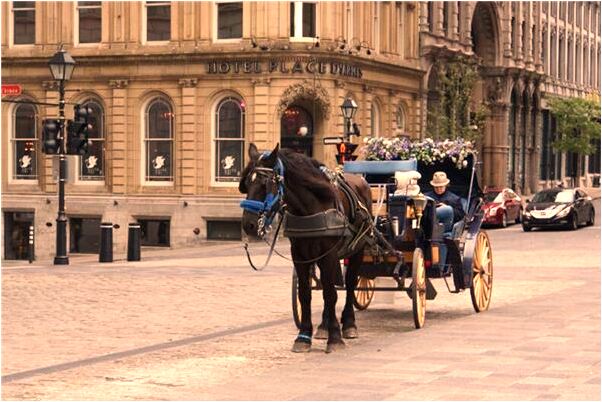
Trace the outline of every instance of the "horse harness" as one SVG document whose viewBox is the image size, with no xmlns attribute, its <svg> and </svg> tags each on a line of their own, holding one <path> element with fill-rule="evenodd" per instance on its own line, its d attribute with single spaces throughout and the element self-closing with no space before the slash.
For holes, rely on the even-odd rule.
<svg viewBox="0 0 602 402">
<path fill-rule="evenodd" d="M 253 175 L 271 176 L 272 181 L 277 187 L 276 193 L 268 192 L 264 201 L 250 200 L 243 200 L 239 205 L 244 209 L 252 213 L 258 214 L 258 235 L 263 238 L 271 228 L 271 224 L 276 215 L 281 215 L 267 259 L 263 267 L 267 265 L 274 250 L 281 224 L 284 222 L 284 236 L 293 238 L 339 237 L 339 241 L 325 253 L 316 258 L 305 261 L 292 261 L 298 263 L 314 263 L 338 248 L 338 258 L 343 258 L 355 253 L 368 242 L 374 232 L 374 227 L 369 212 L 359 199 L 354 190 L 350 187 L 341 174 L 333 172 L 324 166 L 320 168 L 332 185 L 341 190 L 350 205 L 349 218 L 345 213 L 341 199 L 337 197 L 334 208 L 307 216 L 296 216 L 287 211 L 283 200 L 284 192 L 284 166 L 279 157 L 274 168 L 256 167 L 249 173 Z M 252 262 L 248 250 L 248 244 L 244 245 L 249 262 L 254 269 L 259 270 Z M 264 153 L 259 159 L 266 157 L 270 153 Z"/>
</svg>

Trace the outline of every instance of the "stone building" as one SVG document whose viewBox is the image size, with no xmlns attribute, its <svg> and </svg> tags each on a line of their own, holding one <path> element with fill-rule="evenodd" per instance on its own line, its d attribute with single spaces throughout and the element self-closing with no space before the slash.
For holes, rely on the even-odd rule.
<svg viewBox="0 0 602 402">
<path fill-rule="evenodd" d="M 278 142 L 334 165 L 334 147 L 324 148 L 323 137 L 343 135 L 343 118 L 339 107 L 347 97 L 354 99 L 359 107 L 356 118 L 363 136 L 396 132 L 418 137 L 421 131 L 421 71 L 418 44 L 418 3 L 323 2 L 152 2 L 2 2 L 2 83 L 21 83 L 24 93 L 17 99 L 50 104 L 58 102 L 57 84 L 51 78 L 47 63 L 61 43 L 77 63 L 72 79 L 66 83 L 68 105 L 85 104 L 93 107 L 95 120 L 91 155 L 71 162 L 72 181 L 66 187 L 69 252 L 98 252 L 98 224 L 106 221 L 121 226 L 114 231 L 115 255 L 125 253 L 128 223 L 138 221 L 142 226 L 143 246 L 187 246 L 209 239 L 240 238 L 238 177 L 245 164 L 247 144 L 254 141 L 260 149 L 270 149 Z M 2 258 L 23 258 L 23 241 L 28 225 L 35 226 L 37 258 L 47 258 L 54 253 L 57 206 L 57 186 L 52 157 L 40 153 L 41 121 L 57 115 L 57 107 L 2 102 L 2 202 L 4 237 Z M 72 117 L 72 108 L 67 107 L 67 118 Z"/>
<path fill-rule="evenodd" d="M 600 97 L 600 6 L 598 2 L 543 1 L 539 2 L 421 2 L 420 22 L 421 68 L 426 72 L 421 85 L 428 90 L 423 99 L 423 109 L 433 108 L 431 103 L 436 102 L 437 65 L 458 55 L 476 56 L 479 62 L 479 81 L 473 92 L 473 104 L 488 102 L 490 110 L 480 156 L 484 162 L 483 183 L 492 185 L 512 187 L 523 193 L 531 193 L 570 177 L 577 165 L 575 155 L 562 155 L 554 151 L 551 145 L 555 135 L 555 122 L 547 108 L 547 100 L 552 96 L 585 97 Z M 600 144 L 598 143 L 598 154 L 583 158 L 579 185 L 591 185 L 593 176 L 600 174 Z"/>
<path fill-rule="evenodd" d="M 485 185 L 510 185 L 526 194 L 566 178 L 576 157 L 556 154 L 550 145 L 556 131 L 545 101 L 552 95 L 575 96 L 600 96 L 600 6 L 594 2 L 306 2 L 2 2 L 2 81 L 22 85 L 22 95 L 2 100 L 27 100 L 36 104 L 2 103 L 2 224 L 4 236 L 2 258 L 24 258 L 26 233 L 30 225 L 35 229 L 37 258 L 47 258 L 54 253 L 57 207 L 57 186 L 52 157 L 40 153 L 41 120 L 57 116 L 57 108 L 39 103 L 57 104 L 59 92 L 46 64 L 61 44 L 78 62 L 72 79 L 67 83 L 67 118 L 71 118 L 73 104 L 86 104 L 94 110 L 93 142 L 89 156 L 71 161 L 66 201 L 69 224 L 68 252 L 97 252 L 99 223 L 104 220 L 121 226 L 114 231 L 115 255 L 125 253 L 128 222 L 141 222 L 144 246 L 191 246 L 208 239 L 237 239 L 240 235 L 237 183 L 250 141 L 267 150 L 278 142 L 334 165 L 334 148 L 322 145 L 323 137 L 343 135 L 343 120 L 339 107 L 345 98 L 353 98 L 359 106 L 355 119 L 363 136 L 428 135 L 427 112 L 432 106 L 436 85 L 436 65 L 459 54 L 478 60 L 480 78 L 472 96 L 474 104 L 488 102 L 491 110 L 480 152 L 484 165 L 482 181 Z M 599 154 L 584 161 L 583 184 L 591 183 L 592 174 L 600 172 Z"/>
</svg>

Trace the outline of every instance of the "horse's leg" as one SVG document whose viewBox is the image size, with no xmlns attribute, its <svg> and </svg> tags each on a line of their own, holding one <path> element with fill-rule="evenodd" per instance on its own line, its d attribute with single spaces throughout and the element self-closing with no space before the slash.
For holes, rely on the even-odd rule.
<svg viewBox="0 0 602 402">
<path fill-rule="evenodd" d="M 311 345 L 313 329 L 311 318 L 311 291 L 310 272 L 311 264 L 294 264 L 298 279 L 298 293 L 301 306 L 301 327 L 298 335 L 294 342 L 292 350 L 294 352 L 309 352 L 311 348 Z"/>
<path fill-rule="evenodd" d="M 336 255 L 332 254 L 323 258 L 318 264 L 320 268 L 322 285 L 323 285 L 323 292 L 325 316 L 327 318 L 328 332 L 328 337 L 326 353 L 329 353 L 344 345 L 339 324 L 336 318 L 336 311 L 337 291 L 335 287 L 336 277 L 336 270 L 339 266 Z"/>
<path fill-rule="evenodd" d="M 358 272 L 362 259 L 364 253 L 357 253 L 349 258 L 349 263 L 347 267 L 345 280 L 346 288 L 346 300 L 341 319 L 343 336 L 345 338 L 357 338 L 358 334 L 355 322 L 354 306 L 355 294 L 354 295 L 358 280 Z"/>
<path fill-rule="evenodd" d="M 328 339 L 328 321 L 327 310 L 323 308 L 322 319 L 322 320 L 318 327 L 314 336 L 317 339 Z M 341 269 L 339 265 L 337 269 Z"/>
</svg>

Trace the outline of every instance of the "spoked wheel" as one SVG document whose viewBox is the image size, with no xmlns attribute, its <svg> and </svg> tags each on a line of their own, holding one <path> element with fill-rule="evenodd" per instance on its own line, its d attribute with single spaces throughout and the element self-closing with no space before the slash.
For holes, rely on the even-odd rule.
<svg viewBox="0 0 602 402">
<path fill-rule="evenodd" d="M 370 304 L 374 296 L 375 280 L 360 276 L 357 285 L 358 288 L 365 288 L 369 290 L 355 290 L 354 295 L 355 293 L 354 306 L 359 310 L 365 310 Z"/>
<path fill-rule="evenodd" d="M 299 298 L 299 294 L 298 289 L 299 281 L 295 270 L 293 267 L 292 286 L 292 305 L 293 317 L 295 325 L 300 329 L 301 325 L 301 319 L 302 315 L 301 304 Z M 311 270 L 310 277 L 310 287 L 313 290 L 314 287 L 320 289 L 321 285 L 314 266 Z"/>
<path fill-rule="evenodd" d="M 473 266 L 472 285 L 470 291 L 472 303 L 476 312 L 481 312 L 487 310 L 490 304 L 492 291 L 493 267 L 492 253 L 489 238 L 485 232 L 479 231 L 475 244 L 473 260 Z"/>
<path fill-rule="evenodd" d="M 411 292 L 412 296 L 413 315 L 415 326 L 418 329 L 422 328 L 425 322 L 426 304 L 426 273 L 422 249 L 416 248 L 413 253 L 412 272 L 412 279 L 413 279 Z"/>
</svg>

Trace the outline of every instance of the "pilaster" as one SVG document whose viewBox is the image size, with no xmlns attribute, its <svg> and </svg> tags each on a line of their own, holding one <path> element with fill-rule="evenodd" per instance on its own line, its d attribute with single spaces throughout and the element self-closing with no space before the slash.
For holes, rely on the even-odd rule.
<svg viewBox="0 0 602 402">
<path fill-rule="evenodd" d="M 181 89 L 180 107 L 180 111 L 177 119 L 179 127 L 176 137 L 177 151 L 179 162 L 176 168 L 176 182 L 180 188 L 181 194 L 196 194 L 196 181 L 197 161 L 196 157 L 199 153 L 197 146 L 197 120 L 196 89 L 198 82 L 198 78 L 184 78 L 177 81 Z"/>
<path fill-rule="evenodd" d="M 108 81 L 112 91 L 110 101 L 110 115 L 109 134 L 107 144 L 108 146 L 106 159 L 108 163 L 106 177 L 108 180 L 108 186 L 114 194 L 125 194 L 127 189 L 127 154 L 128 150 L 127 131 L 127 94 L 128 80 L 122 79 Z"/>
</svg>

